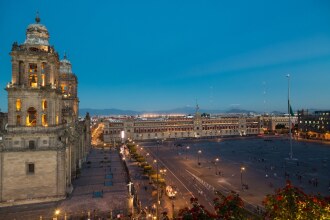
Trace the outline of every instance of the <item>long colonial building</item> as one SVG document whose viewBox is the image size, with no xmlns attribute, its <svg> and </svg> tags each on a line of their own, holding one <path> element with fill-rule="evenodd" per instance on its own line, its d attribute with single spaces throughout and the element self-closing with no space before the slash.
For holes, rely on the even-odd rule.
<svg viewBox="0 0 330 220">
<path fill-rule="evenodd" d="M 49 34 L 47 28 L 40 23 L 40 19 L 37 15 L 35 23 L 28 26 L 26 32 L 26 41 L 22 44 L 14 43 L 10 53 L 12 65 L 11 82 L 5 87 L 8 94 L 8 114 L 5 126 L 0 133 L 0 206 L 64 199 L 72 190 L 71 181 L 77 176 L 82 163 L 85 159 L 91 145 L 90 128 L 90 118 L 88 114 L 84 120 L 78 120 L 78 103 L 77 88 L 78 84 L 76 75 L 72 71 L 71 64 L 65 55 L 62 61 L 54 47 L 49 45 Z"/>
<path fill-rule="evenodd" d="M 104 126 L 103 135 L 105 143 L 111 143 L 127 139 L 138 140 L 172 139 L 185 138 L 215 137 L 228 136 L 235 136 L 256 135 L 263 132 L 261 118 L 258 116 L 253 117 L 233 116 L 227 116 L 212 118 L 204 118 L 197 112 L 194 117 L 171 117 L 161 118 L 145 119 L 136 118 L 116 119 L 104 120 Z"/>
</svg>

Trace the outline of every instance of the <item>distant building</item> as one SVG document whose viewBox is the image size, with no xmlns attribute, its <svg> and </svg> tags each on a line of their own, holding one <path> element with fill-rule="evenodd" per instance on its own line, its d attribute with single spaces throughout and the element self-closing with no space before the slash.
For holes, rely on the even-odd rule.
<svg viewBox="0 0 330 220">
<path fill-rule="evenodd" d="M 316 111 L 312 113 L 311 113 L 306 110 L 300 110 L 302 111 L 298 111 L 298 127 L 299 137 L 311 139 L 315 139 L 330 140 L 330 110 L 324 111 Z"/>
<path fill-rule="evenodd" d="M 103 138 L 106 143 L 111 143 L 128 139 L 137 140 L 173 139 L 188 138 L 199 138 L 233 136 L 258 135 L 262 132 L 260 120 L 260 117 L 227 116 L 217 117 L 215 118 L 203 117 L 198 113 L 193 117 L 185 117 L 181 116 L 174 117 L 146 119 L 142 120 L 138 118 L 116 119 L 112 119 L 104 122 Z"/>
<path fill-rule="evenodd" d="M 287 129 L 289 129 L 289 117 L 287 116 L 262 116 L 262 126 L 265 132 L 266 131 L 275 131 L 277 127 L 277 126 L 281 125 L 283 127 Z M 292 128 L 297 124 L 297 120 L 298 120 L 297 116 L 292 116 L 291 118 Z"/>
<path fill-rule="evenodd" d="M 26 33 L 26 41 L 22 44 L 14 43 L 11 50 L 12 74 L 12 80 L 6 87 L 8 94 L 8 123 L 1 137 L 0 144 L 0 206 L 24 203 L 40 202 L 63 199 L 72 191 L 71 181 L 79 174 L 79 170 L 91 146 L 90 127 L 90 118 L 87 113 L 85 120 L 78 120 L 77 77 L 72 73 L 71 64 L 65 57 L 61 61 L 54 47 L 49 45 L 49 33 L 45 26 L 39 23 L 41 19 L 37 16 L 36 23 L 28 26 Z"/>
</svg>

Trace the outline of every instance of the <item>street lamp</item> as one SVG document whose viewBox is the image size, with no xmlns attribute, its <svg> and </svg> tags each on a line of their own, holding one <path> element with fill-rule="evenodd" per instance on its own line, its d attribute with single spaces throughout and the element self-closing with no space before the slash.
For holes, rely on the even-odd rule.
<svg viewBox="0 0 330 220">
<path fill-rule="evenodd" d="M 203 152 L 200 150 L 198 150 L 198 164 L 200 167 L 200 154 Z"/>
<path fill-rule="evenodd" d="M 216 176 L 218 172 L 217 163 L 219 162 L 219 158 L 216 158 L 215 161 L 215 172 Z"/>
<path fill-rule="evenodd" d="M 55 219 L 57 220 L 59 213 L 60 215 L 60 210 L 58 209 L 56 209 L 55 212 Z"/>
<path fill-rule="evenodd" d="M 188 145 L 186 148 L 186 160 L 187 158 L 188 151 L 190 148 Z"/>
<path fill-rule="evenodd" d="M 242 176 L 244 169 L 245 171 L 245 167 L 243 165 L 240 169 L 241 175 L 241 184 L 242 190 L 244 190 L 243 185 L 243 177 L 242 179 L 243 174 Z"/>
<path fill-rule="evenodd" d="M 286 77 L 288 78 L 288 106 L 289 122 L 289 131 L 290 147 L 290 155 L 289 159 L 292 160 L 293 160 L 293 156 L 292 143 L 292 133 L 291 128 L 292 130 L 291 125 L 292 125 L 291 122 L 291 115 L 292 109 L 291 111 L 290 95 L 290 75 L 289 73 Z"/>
<path fill-rule="evenodd" d="M 156 166 L 157 174 L 156 178 L 157 184 L 156 182 L 157 186 L 157 196 L 156 211 L 156 220 L 158 220 L 159 216 L 159 179 L 158 174 L 159 176 L 159 170 L 158 163 L 156 160 Z M 159 155 L 159 141 L 157 141 L 157 158 Z"/>
</svg>

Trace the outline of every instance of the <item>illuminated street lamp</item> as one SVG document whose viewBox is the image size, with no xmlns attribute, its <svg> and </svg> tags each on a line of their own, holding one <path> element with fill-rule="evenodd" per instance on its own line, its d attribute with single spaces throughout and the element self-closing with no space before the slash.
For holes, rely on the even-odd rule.
<svg viewBox="0 0 330 220">
<path fill-rule="evenodd" d="M 124 143 L 125 133 L 123 129 L 121 132 L 122 145 Z"/>
<path fill-rule="evenodd" d="M 61 210 L 57 209 L 55 211 L 55 219 L 57 220 L 59 218 L 57 218 L 60 213 L 60 211 Z"/>
<path fill-rule="evenodd" d="M 218 174 L 218 170 L 217 163 L 219 162 L 219 158 L 216 158 L 215 161 L 215 174 L 217 175 Z"/>
<path fill-rule="evenodd" d="M 156 178 L 157 182 L 156 185 L 157 183 L 157 196 L 156 211 L 156 220 L 158 220 L 159 216 L 159 201 L 160 203 L 159 198 L 159 169 L 157 161 L 156 162 L 156 166 L 157 174 Z M 157 158 L 159 155 L 159 141 L 157 141 Z"/>
<path fill-rule="evenodd" d="M 198 150 L 198 164 L 200 167 L 200 154 L 203 152 L 200 150 Z"/>
<path fill-rule="evenodd" d="M 243 185 L 243 180 L 242 175 L 243 177 L 242 173 L 243 175 L 243 171 L 245 171 L 245 167 L 243 165 L 240 169 L 241 175 L 241 184 L 242 190 L 244 190 Z"/>
</svg>

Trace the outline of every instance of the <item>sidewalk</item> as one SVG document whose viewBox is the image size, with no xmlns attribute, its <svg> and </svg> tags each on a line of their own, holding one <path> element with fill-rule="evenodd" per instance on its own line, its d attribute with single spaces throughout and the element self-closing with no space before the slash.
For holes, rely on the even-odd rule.
<svg viewBox="0 0 330 220">
<path fill-rule="evenodd" d="M 126 175 L 121 159 L 117 150 L 101 149 L 92 149 L 88 156 L 87 161 L 83 166 L 80 177 L 73 182 L 74 190 L 70 197 L 60 203 L 58 208 L 64 215 L 64 213 L 68 216 L 82 217 L 101 218 L 108 218 L 117 216 L 117 214 L 127 214 L 128 194 L 127 192 Z"/>
<path fill-rule="evenodd" d="M 135 192 L 136 196 L 135 201 L 138 208 L 135 216 L 139 219 L 151 219 L 152 216 L 156 215 L 157 188 L 155 184 L 151 183 L 148 176 L 143 174 L 143 168 L 139 167 L 138 163 L 133 160 L 127 159 L 126 162 L 130 174 L 131 180 L 134 185 Z M 163 212 L 167 212 L 167 216 L 171 219 L 173 215 L 172 212 L 173 209 L 171 200 L 166 196 L 164 191 L 162 196 L 160 188 L 159 190 L 160 204 L 159 208 L 159 212 L 160 220 Z"/>
</svg>

